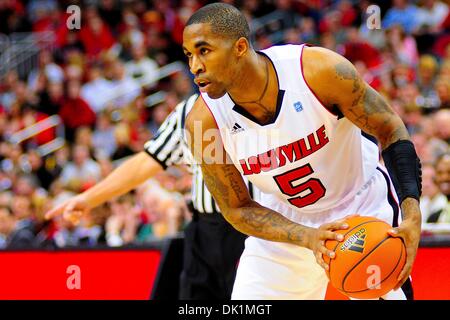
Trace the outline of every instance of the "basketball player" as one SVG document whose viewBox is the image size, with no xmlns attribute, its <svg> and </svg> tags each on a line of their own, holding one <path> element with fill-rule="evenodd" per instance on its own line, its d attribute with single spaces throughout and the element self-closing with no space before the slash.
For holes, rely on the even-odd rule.
<svg viewBox="0 0 450 320">
<path fill-rule="evenodd" d="M 237 229 L 249 235 L 239 264 L 232 299 L 324 299 L 327 283 L 323 254 L 333 258 L 335 254 L 323 245 L 326 239 L 343 240 L 335 231 L 346 228 L 343 217 L 352 214 L 375 216 L 392 224 L 391 236 L 403 238 L 407 249 L 406 265 L 399 276 L 397 287 L 383 298 L 388 299 L 405 299 L 400 287 L 409 277 L 419 243 L 421 217 L 418 201 L 421 192 L 420 163 L 403 122 L 378 93 L 363 81 L 352 64 L 341 56 L 327 49 L 295 45 L 275 46 L 256 53 L 249 40 L 249 27 L 243 14 L 231 5 L 215 3 L 203 7 L 193 14 L 186 24 L 183 36 L 183 49 L 201 94 L 186 120 L 186 127 L 191 137 L 198 131 L 220 130 L 221 148 L 210 153 L 208 141 L 192 139 L 190 145 L 196 159 L 201 165 L 205 181 L 226 219 Z M 250 198 L 242 179 L 241 173 L 263 192 L 259 204 Z M 375 137 L 381 145 L 383 158 L 388 170 L 379 163 L 378 147 L 365 133 Z M 222 151 L 225 155 L 221 160 L 215 159 Z M 400 205 L 403 218 L 401 223 L 399 218 Z M 398 193 L 398 203 L 393 187 Z"/>
<path fill-rule="evenodd" d="M 184 231 L 183 266 L 180 278 L 180 287 L 179 298 L 183 300 L 230 300 L 236 272 L 237 263 L 244 247 L 244 242 L 247 236 L 237 231 L 223 218 L 213 198 L 204 184 L 200 168 L 194 165 L 192 169 L 193 173 L 192 198 L 192 220 L 186 227 Z M 45 217 L 50 218 L 57 215 L 63 214 L 65 218 L 77 223 L 81 215 L 112 198 L 126 193 L 167 168 L 174 165 L 183 164 L 192 165 L 192 155 L 187 147 L 184 135 L 184 126 L 186 115 L 191 109 L 197 97 L 196 93 L 189 98 L 176 106 L 174 110 L 163 123 L 155 136 L 145 144 L 144 150 L 128 159 L 103 180 L 91 188 L 49 211 Z M 249 192 L 257 197 L 257 192 L 249 183 Z"/>
</svg>

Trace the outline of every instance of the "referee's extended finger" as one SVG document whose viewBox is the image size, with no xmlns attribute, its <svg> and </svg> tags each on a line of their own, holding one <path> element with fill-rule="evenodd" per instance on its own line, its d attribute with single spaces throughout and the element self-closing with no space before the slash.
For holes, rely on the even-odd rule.
<svg viewBox="0 0 450 320">
<path fill-rule="evenodd" d="M 53 218 L 59 215 L 63 214 L 64 210 L 65 212 L 65 208 L 67 204 L 68 203 L 64 203 L 48 211 L 45 215 L 45 219 L 48 220 Z"/>
</svg>

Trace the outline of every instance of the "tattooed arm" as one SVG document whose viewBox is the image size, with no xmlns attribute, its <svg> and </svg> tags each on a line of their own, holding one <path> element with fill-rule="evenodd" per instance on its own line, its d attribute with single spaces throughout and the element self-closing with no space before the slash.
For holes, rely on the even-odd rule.
<svg viewBox="0 0 450 320">
<path fill-rule="evenodd" d="M 346 229 L 342 220 L 327 224 L 318 229 L 310 228 L 293 222 L 277 212 L 263 206 L 251 199 L 246 186 L 240 173 L 232 163 L 222 145 L 220 135 L 213 117 L 201 97 L 195 104 L 186 120 L 186 137 L 195 137 L 195 139 L 187 139 L 196 162 L 201 166 L 204 180 L 208 189 L 216 200 L 225 219 L 237 229 L 245 234 L 272 241 L 289 243 L 309 248 L 315 252 L 319 263 L 325 268 L 329 267 L 322 261 L 322 254 L 326 254 L 333 258 L 335 254 L 323 245 L 323 240 L 330 239 L 341 240 L 341 236 L 331 230 Z M 210 130 L 216 130 L 214 135 L 216 149 L 214 155 L 224 155 L 218 159 L 208 155 L 203 151 L 212 143 L 202 139 L 204 135 L 198 132 L 212 134 Z"/>
<path fill-rule="evenodd" d="M 391 145 L 401 140 L 410 140 L 409 135 L 402 120 L 392 109 L 381 95 L 362 80 L 354 66 L 343 57 L 329 50 L 322 48 L 305 48 L 303 59 L 305 78 L 325 107 L 332 111 L 338 110 L 349 120 L 365 132 L 376 137 L 380 143 L 382 149 L 386 150 Z M 421 215 L 418 201 L 411 197 L 407 197 L 401 203 L 402 213 L 404 219 L 400 227 L 392 230 L 391 235 L 400 236 L 406 241 L 408 258 L 404 270 L 400 275 L 399 284 L 403 283 L 409 274 L 415 257 L 420 238 Z M 320 61 L 320 63 L 307 63 L 311 61 Z"/>
</svg>

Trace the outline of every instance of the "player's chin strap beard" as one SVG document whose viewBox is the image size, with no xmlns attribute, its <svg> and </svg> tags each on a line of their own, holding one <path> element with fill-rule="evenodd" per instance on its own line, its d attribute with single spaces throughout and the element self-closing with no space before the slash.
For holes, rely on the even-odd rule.
<svg viewBox="0 0 450 320">
<path fill-rule="evenodd" d="M 271 111 L 266 108 L 262 103 L 261 105 L 261 101 L 264 97 L 266 93 L 268 87 L 269 81 L 269 68 L 268 63 L 266 59 L 264 59 L 265 64 L 265 68 L 266 82 L 263 91 L 258 100 L 252 101 L 242 102 L 236 101 L 239 105 L 246 104 L 254 103 L 257 104 L 263 108 L 266 112 L 267 113 L 272 113 Z"/>
</svg>

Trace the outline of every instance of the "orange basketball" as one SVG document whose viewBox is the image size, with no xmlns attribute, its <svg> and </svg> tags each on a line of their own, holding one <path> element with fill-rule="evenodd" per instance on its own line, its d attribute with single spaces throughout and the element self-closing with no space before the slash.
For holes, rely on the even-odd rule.
<svg viewBox="0 0 450 320">
<path fill-rule="evenodd" d="M 377 218 L 365 216 L 351 217 L 347 221 L 349 228 L 345 230 L 335 231 L 344 235 L 344 241 L 340 242 L 333 240 L 327 240 L 325 244 L 328 249 L 335 252 L 335 259 L 330 259 L 324 256 L 324 260 L 329 264 L 329 269 L 327 273 L 331 283 L 334 287 L 347 296 L 359 299 L 371 299 L 380 297 L 392 290 L 397 282 L 397 278 L 405 264 L 406 258 L 406 249 L 402 239 L 392 237 L 387 233 L 392 227 L 387 223 Z"/>
</svg>

